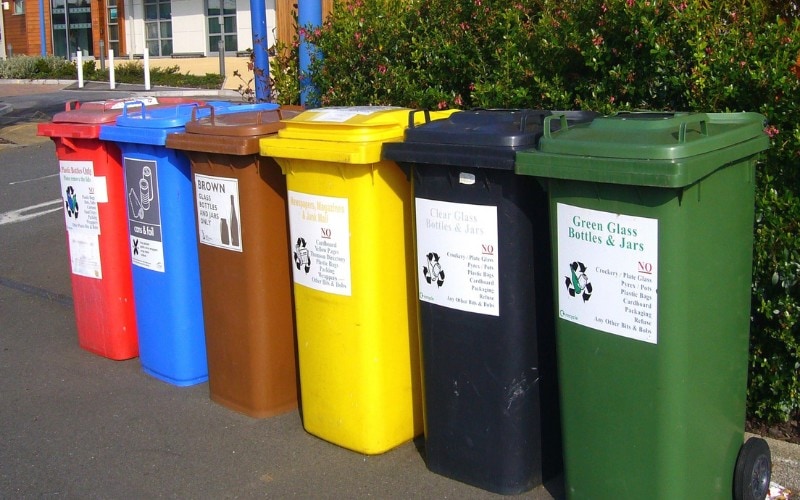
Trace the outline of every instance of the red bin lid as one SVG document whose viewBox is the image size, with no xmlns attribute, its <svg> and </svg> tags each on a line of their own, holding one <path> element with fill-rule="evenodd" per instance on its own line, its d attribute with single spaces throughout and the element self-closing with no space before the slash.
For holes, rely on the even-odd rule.
<svg viewBox="0 0 800 500">
<path fill-rule="evenodd" d="M 130 106 L 136 103 L 146 106 L 166 106 L 189 103 L 205 104 L 204 102 L 196 99 L 181 97 L 131 97 L 133 98 L 115 99 L 100 101 L 93 101 L 81 103 L 76 101 L 66 102 L 66 110 L 54 115 L 52 123 L 101 124 L 113 123 L 122 112 L 126 104 Z"/>
</svg>

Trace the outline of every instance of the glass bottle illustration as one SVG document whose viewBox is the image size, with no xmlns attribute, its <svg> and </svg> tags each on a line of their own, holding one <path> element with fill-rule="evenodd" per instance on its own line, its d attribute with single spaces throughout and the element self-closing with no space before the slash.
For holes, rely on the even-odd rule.
<svg viewBox="0 0 800 500">
<path fill-rule="evenodd" d="M 230 243 L 232 246 L 239 247 L 240 245 L 239 224 L 238 215 L 236 211 L 234 196 L 232 194 L 230 197 L 231 202 L 230 223 L 230 230 L 231 236 Z"/>
</svg>

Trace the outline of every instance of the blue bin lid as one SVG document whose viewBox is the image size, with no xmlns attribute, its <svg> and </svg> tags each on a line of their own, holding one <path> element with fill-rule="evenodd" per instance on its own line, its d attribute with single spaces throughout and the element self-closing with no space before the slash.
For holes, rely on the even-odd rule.
<svg viewBox="0 0 800 500">
<path fill-rule="evenodd" d="M 195 103 L 180 104 L 168 107 L 150 108 L 136 102 L 125 105 L 121 114 L 117 117 L 115 125 L 104 125 L 100 131 L 99 139 L 125 143 L 156 145 L 162 146 L 166 144 L 167 135 L 183 131 L 187 122 L 193 119 L 202 118 L 210 115 L 212 107 L 218 114 L 235 104 L 227 101 L 213 101 L 202 105 Z"/>
<path fill-rule="evenodd" d="M 210 112 L 210 106 L 200 106 L 196 103 L 182 104 L 170 107 L 151 109 L 144 106 L 134 105 L 126 105 L 121 115 L 117 117 L 116 125 L 122 127 L 142 128 L 153 129 L 165 129 L 178 127 L 182 127 L 194 116 L 200 117 L 207 116 Z"/>
<path fill-rule="evenodd" d="M 241 104 L 227 103 L 227 105 L 220 105 L 216 102 L 210 102 L 209 104 L 214 107 L 214 114 L 219 115 L 234 113 L 259 112 L 260 111 L 273 111 L 280 108 L 280 104 L 270 103 L 255 103 Z"/>
</svg>

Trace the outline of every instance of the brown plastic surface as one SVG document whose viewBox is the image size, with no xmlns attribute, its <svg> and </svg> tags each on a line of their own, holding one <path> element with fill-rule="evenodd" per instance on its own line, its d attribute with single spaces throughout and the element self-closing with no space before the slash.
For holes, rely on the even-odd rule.
<svg viewBox="0 0 800 500">
<path fill-rule="evenodd" d="M 286 186 L 285 177 L 273 159 L 256 154 L 242 155 L 186 151 L 191 161 L 193 178 L 195 174 L 238 179 L 242 252 L 202 244 L 198 245 L 211 399 L 217 403 L 255 418 L 261 418 L 289 411 L 297 407 L 298 393 L 296 362 L 295 332 L 286 204 Z M 248 137 L 227 137 L 230 142 L 248 142 Z M 200 134 L 181 134 L 198 136 L 207 143 L 209 136 Z"/>
<path fill-rule="evenodd" d="M 275 133 L 284 126 L 281 121 L 297 115 L 304 109 L 300 107 L 288 106 L 276 110 L 243 112 L 237 113 L 216 114 L 212 106 L 210 116 L 186 122 L 185 133 L 168 135 L 166 146 L 170 148 L 191 151 L 228 154 L 237 156 L 259 154 L 259 139 Z"/>
</svg>

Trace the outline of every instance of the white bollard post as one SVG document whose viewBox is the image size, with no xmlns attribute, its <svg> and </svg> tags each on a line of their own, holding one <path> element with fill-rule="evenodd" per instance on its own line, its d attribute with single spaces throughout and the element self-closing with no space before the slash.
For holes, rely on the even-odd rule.
<svg viewBox="0 0 800 500">
<path fill-rule="evenodd" d="M 149 52 L 147 48 L 145 48 L 144 55 L 144 70 L 145 90 L 148 91 L 150 90 L 150 79 L 149 56 Z"/>
<path fill-rule="evenodd" d="M 84 88 L 83 67 L 83 63 L 82 52 L 79 47 L 76 53 L 77 59 L 78 86 L 80 88 Z"/>
<path fill-rule="evenodd" d="M 114 90 L 116 86 L 115 81 L 114 53 L 113 49 L 109 49 L 109 57 L 108 55 L 109 63 L 109 74 L 110 90 Z"/>
</svg>

